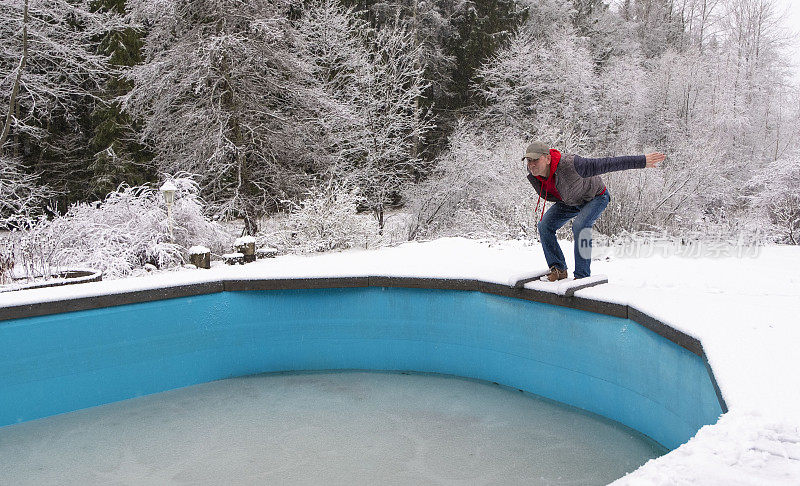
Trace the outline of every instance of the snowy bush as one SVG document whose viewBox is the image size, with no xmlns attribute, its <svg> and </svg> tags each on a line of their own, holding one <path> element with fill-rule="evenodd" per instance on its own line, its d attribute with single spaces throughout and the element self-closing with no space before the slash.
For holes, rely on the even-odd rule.
<svg viewBox="0 0 800 486">
<path fill-rule="evenodd" d="M 259 237 L 259 243 L 275 244 L 289 251 L 304 252 L 318 252 L 362 246 L 366 248 L 379 244 L 381 239 L 377 222 L 371 215 L 357 215 L 357 207 L 364 201 L 358 195 L 359 191 L 354 188 L 345 188 L 332 183 L 308 193 L 308 197 L 298 204 L 290 203 L 291 211 L 279 224 L 276 234 L 272 235 L 262 233 Z"/>
<path fill-rule="evenodd" d="M 794 158 L 789 160 L 779 160 L 758 171 L 750 183 L 757 191 L 751 200 L 755 207 L 751 212 L 750 219 L 757 219 L 763 227 L 776 236 L 778 241 L 794 245 L 800 245 L 800 193 L 798 189 L 800 185 L 800 159 Z"/>
<path fill-rule="evenodd" d="M 536 231 L 534 210 L 536 195 L 526 178 L 526 170 L 520 159 L 524 139 L 502 133 L 494 134 L 475 129 L 462 121 L 451 136 L 449 150 L 438 159 L 435 171 L 425 182 L 411 188 L 406 194 L 410 209 L 414 216 L 409 229 L 409 239 L 456 235 L 478 237 L 494 236 L 508 238 L 534 235 Z"/>
<path fill-rule="evenodd" d="M 63 252 L 66 235 L 60 231 L 58 226 L 54 227 L 52 222 L 43 217 L 30 230 L 21 233 L 17 250 L 17 254 L 22 274 L 30 280 L 49 279 L 53 274 L 58 272 L 63 256 Z"/>
<path fill-rule="evenodd" d="M 166 210 L 162 195 L 155 187 L 145 186 L 131 187 L 123 185 L 101 202 L 74 204 L 65 214 L 50 221 L 41 221 L 22 238 L 31 249 L 44 248 L 46 261 L 49 257 L 49 266 L 86 266 L 103 271 L 105 276 L 113 278 L 131 275 L 148 263 L 162 269 L 177 266 L 184 262 L 185 248 L 201 242 L 221 253 L 231 239 L 218 224 L 209 221 L 202 213 L 202 202 L 198 196 L 198 185 L 189 177 L 184 175 L 173 179 L 178 189 L 173 209 L 174 227 L 174 241 L 170 241 Z M 25 272 L 38 271 L 38 267 L 30 266 Z M 43 270 L 48 266 L 36 263 Z"/>
<path fill-rule="evenodd" d="M 35 175 L 25 173 L 20 160 L 0 155 L 0 228 L 26 228 L 30 222 L 41 214 L 46 198 L 53 194 L 49 189 L 38 184 Z"/>
<path fill-rule="evenodd" d="M 0 239 L 0 285 L 2 285 L 10 282 L 12 277 L 12 273 L 15 263 L 15 254 L 13 244 L 10 238 L 5 237 Z"/>
<path fill-rule="evenodd" d="M 566 2 L 532 2 L 529 12 L 533 17 L 512 36 L 508 42 L 492 56 L 477 70 L 473 86 L 476 95 L 487 103 L 481 116 L 498 126 L 511 127 L 521 132 L 528 131 L 533 121 L 544 121 L 550 125 L 559 125 L 562 131 L 578 134 L 592 130 L 597 111 L 592 97 L 596 82 L 592 75 L 593 64 L 589 49 L 584 40 L 573 34 L 568 18 L 569 12 Z M 534 21 L 535 16 L 541 18 L 545 25 L 558 25 L 553 29 L 541 29 L 541 24 Z"/>
</svg>

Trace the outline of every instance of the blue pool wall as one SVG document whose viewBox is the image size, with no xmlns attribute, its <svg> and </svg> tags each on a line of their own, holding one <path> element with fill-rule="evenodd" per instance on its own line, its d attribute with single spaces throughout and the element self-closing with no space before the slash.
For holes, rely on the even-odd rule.
<svg viewBox="0 0 800 486">
<path fill-rule="evenodd" d="M 478 291 L 415 288 L 367 287 L 228 291 L 0 321 L 0 426 L 214 380 L 266 372 L 316 370 L 395 370 L 442 373 L 490 381 L 527 391 L 607 417 L 641 432 L 671 450 L 686 441 L 703 425 L 714 423 L 725 409 L 705 359 L 700 355 L 629 319 Z"/>
</svg>

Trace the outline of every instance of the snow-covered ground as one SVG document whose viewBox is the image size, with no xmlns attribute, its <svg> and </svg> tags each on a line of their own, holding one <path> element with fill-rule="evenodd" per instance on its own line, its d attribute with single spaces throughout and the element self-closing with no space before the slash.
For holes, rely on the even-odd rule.
<svg viewBox="0 0 800 486">
<path fill-rule="evenodd" d="M 730 410 L 717 424 L 705 427 L 689 442 L 666 456 L 650 462 L 618 483 L 623 484 L 708 484 L 729 485 L 800 484 L 800 354 L 800 247 L 769 246 L 760 249 L 758 257 L 690 258 L 652 256 L 648 258 L 622 258 L 596 262 L 592 270 L 609 275 L 609 284 L 578 291 L 575 295 L 627 303 L 701 340 Z"/>
<path fill-rule="evenodd" d="M 615 255 L 593 262 L 592 273 L 607 275 L 610 283 L 576 291 L 577 296 L 627 303 L 701 340 L 730 410 L 717 424 L 705 427 L 688 443 L 619 480 L 619 484 L 686 484 L 725 485 L 800 484 L 800 383 L 796 377 L 800 368 L 800 318 L 800 247 L 769 246 L 729 257 L 713 248 L 696 252 L 694 257 L 652 255 L 627 258 Z M 476 279 L 505 284 L 514 276 L 527 271 L 544 270 L 545 264 L 539 245 L 520 242 L 479 242 L 453 238 L 369 251 L 351 251 L 311 256 L 290 255 L 237 267 L 216 266 L 209 270 L 188 270 L 122 280 L 0 294 L 0 306 L 182 284 L 226 277 L 245 278 L 323 277 L 376 275 Z M 572 242 L 561 242 L 571 269 Z"/>
</svg>

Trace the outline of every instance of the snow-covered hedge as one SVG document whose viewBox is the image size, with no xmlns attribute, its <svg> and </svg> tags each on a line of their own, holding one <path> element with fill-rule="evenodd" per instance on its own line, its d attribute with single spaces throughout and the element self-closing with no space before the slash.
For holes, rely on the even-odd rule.
<svg viewBox="0 0 800 486">
<path fill-rule="evenodd" d="M 357 214 L 357 208 L 362 201 L 356 189 L 348 189 L 332 183 L 324 187 L 309 192 L 308 197 L 298 204 L 289 203 L 291 210 L 287 216 L 279 221 L 277 231 L 259 234 L 259 245 L 267 244 L 276 245 L 289 252 L 318 252 L 355 247 L 367 248 L 379 244 L 381 240 L 377 221 L 369 214 Z"/>
<path fill-rule="evenodd" d="M 166 208 L 160 190 L 150 186 L 122 186 L 101 202 L 75 204 L 62 216 L 49 220 L 42 220 L 23 236 L 21 246 L 28 249 L 28 258 L 34 261 L 57 260 L 57 266 L 81 266 L 102 270 L 106 277 L 114 278 L 138 273 L 147 263 L 163 269 L 184 264 L 186 248 L 198 244 L 203 244 L 220 253 L 229 245 L 232 239 L 221 227 L 204 216 L 202 202 L 198 195 L 198 186 L 189 176 L 174 177 L 177 189 L 173 211 L 173 227 L 174 241 L 170 241 Z M 37 263 L 25 271 L 37 273 L 47 266 Z M 43 242 L 47 243 L 44 249 L 49 255 L 36 255 Z"/>
<path fill-rule="evenodd" d="M 785 160 L 778 160 L 757 171 L 750 182 L 750 186 L 755 189 L 755 194 L 749 198 L 755 207 L 751 211 L 751 219 L 758 221 L 759 226 L 775 236 L 776 241 L 794 245 L 800 245 L 800 185 L 800 157 L 793 157 Z"/>
<path fill-rule="evenodd" d="M 595 225 L 596 233 L 614 237 L 640 233 L 646 238 L 655 232 L 663 237 L 693 239 L 704 237 L 717 241 L 747 242 L 751 244 L 774 240 L 792 244 L 800 244 L 800 198 L 796 189 L 800 183 L 797 160 L 780 160 L 758 171 L 739 197 L 737 203 L 718 201 L 716 194 L 722 194 L 720 177 L 714 174 L 712 164 L 697 164 L 689 152 L 676 149 L 659 169 L 633 170 L 603 174 L 612 200 Z M 426 180 L 405 192 L 406 208 L 413 216 L 408 232 L 409 239 L 453 236 L 538 239 L 537 226 L 544 202 L 536 209 L 537 194 L 526 179 L 527 172 L 520 158 L 528 140 L 513 130 L 488 126 L 469 121 L 460 123 L 450 138 L 448 150 L 437 158 L 435 169 Z M 565 140 L 566 147 L 581 147 L 585 142 L 579 139 L 564 139 L 566 132 L 550 131 L 537 126 L 534 138 L 545 140 Z M 572 239 L 571 224 L 567 223 L 557 234 L 559 238 Z M 635 154 L 642 149 L 632 146 L 620 150 L 617 154 Z M 717 160 L 718 154 L 713 151 L 706 161 Z M 579 153 L 595 155 L 588 148 Z M 743 196 L 748 191 L 756 194 L 747 198 Z M 704 184 L 708 191 L 697 188 Z"/>
<path fill-rule="evenodd" d="M 462 122 L 450 138 L 450 149 L 439 158 L 435 172 L 423 183 L 413 187 L 404 194 L 414 218 L 409 228 L 409 239 L 448 236 L 491 237 L 514 238 L 521 236 L 535 237 L 538 217 L 534 218 L 535 193 L 526 179 L 526 170 L 519 157 L 525 140 L 508 134 L 487 133 Z"/>
<path fill-rule="evenodd" d="M 11 278 L 11 273 L 14 267 L 15 261 L 14 249 L 9 238 L 0 238 L 0 285 L 8 283 Z"/>
<path fill-rule="evenodd" d="M 41 215 L 46 199 L 53 194 L 48 188 L 38 184 L 36 175 L 26 173 L 19 159 L 7 157 L 0 154 L 0 229 L 19 228 L 26 228 L 30 221 Z"/>
</svg>

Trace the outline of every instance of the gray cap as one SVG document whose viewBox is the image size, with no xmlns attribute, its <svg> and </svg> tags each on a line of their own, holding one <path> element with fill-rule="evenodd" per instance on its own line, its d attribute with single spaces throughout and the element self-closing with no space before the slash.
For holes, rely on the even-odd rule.
<svg viewBox="0 0 800 486">
<path fill-rule="evenodd" d="M 549 153 L 549 147 L 544 143 L 540 141 L 535 141 L 528 146 L 524 155 L 521 160 L 523 160 L 527 157 L 534 159 L 538 159 L 542 155 Z"/>
</svg>

